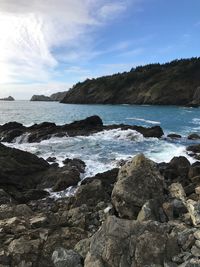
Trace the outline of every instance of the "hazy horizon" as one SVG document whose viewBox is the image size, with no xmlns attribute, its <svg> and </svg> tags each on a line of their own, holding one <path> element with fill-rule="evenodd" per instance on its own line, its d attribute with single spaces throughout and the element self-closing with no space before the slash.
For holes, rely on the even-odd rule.
<svg viewBox="0 0 200 267">
<path fill-rule="evenodd" d="M 200 4 L 198 0 L 191 1 L 187 0 L 168 1 L 160 0 L 111 0 L 107 1 L 87 0 L 61 0 L 55 1 L 49 0 L 47 5 L 42 1 L 37 0 L 30 2 L 23 0 L 16 1 L 12 0 L 0 0 L 0 98 L 11 95 L 16 99 L 29 100 L 33 94 L 41 94 L 48 95 L 60 91 L 66 91 L 73 85 L 88 78 L 92 78 L 130 70 L 133 67 L 150 63 L 164 63 L 175 59 L 195 57 L 199 57 L 200 33 L 200 18 L 199 14 Z"/>
</svg>

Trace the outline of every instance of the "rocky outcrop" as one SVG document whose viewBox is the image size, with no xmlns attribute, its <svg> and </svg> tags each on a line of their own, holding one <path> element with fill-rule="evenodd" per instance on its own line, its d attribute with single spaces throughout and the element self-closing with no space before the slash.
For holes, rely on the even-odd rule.
<svg viewBox="0 0 200 267">
<path fill-rule="evenodd" d="M 69 161 L 67 165 L 61 168 L 57 166 L 50 165 L 43 159 L 39 158 L 33 154 L 16 149 L 7 147 L 1 144 L 0 145 L 0 188 L 4 190 L 1 193 L 1 201 L 5 202 L 8 200 L 12 202 L 12 200 L 21 203 L 26 203 L 30 201 L 45 198 L 50 194 L 44 189 L 51 188 L 55 191 L 61 191 L 71 186 L 77 185 L 80 180 L 80 173 L 84 172 L 85 164 L 80 165 L 80 162 L 73 160 Z"/>
<path fill-rule="evenodd" d="M 33 95 L 30 100 L 31 101 L 51 101 L 53 100 L 49 97 L 44 95 Z"/>
<path fill-rule="evenodd" d="M 104 125 L 100 117 L 96 116 L 92 116 L 83 120 L 72 122 L 74 123 L 66 124 L 58 127 L 55 123 L 44 122 L 40 124 L 35 124 L 29 127 L 26 127 L 21 124 L 16 122 L 12 122 L 4 124 L 5 125 L 0 126 L 0 141 L 5 142 L 13 142 L 18 136 L 18 142 L 24 142 L 22 141 L 31 142 L 39 142 L 43 140 L 50 139 L 51 137 L 76 136 L 80 135 L 87 136 L 99 132 L 106 130 L 120 129 L 123 130 L 131 129 L 136 131 L 140 133 L 145 137 L 153 137 L 160 138 L 164 134 L 162 129 L 160 126 L 148 127 L 150 128 L 140 126 L 122 125 L 124 124 L 116 125 Z"/>
<path fill-rule="evenodd" d="M 200 220 L 199 212 L 200 202 L 200 166 L 199 161 L 191 165 L 185 157 L 175 157 L 168 163 L 157 164 L 141 155 L 136 156 L 132 161 L 128 162 L 119 169 L 115 169 L 88 178 L 80 183 L 72 196 L 54 199 L 44 193 L 43 187 L 54 185 L 61 177 L 61 185 L 74 177 L 77 185 L 79 172 L 84 172 L 85 164 L 77 159 L 66 159 L 64 167 L 60 168 L 54 164 L 50 165 L 44 160 L 25 152 L 0 145 L 0 266 L 5 267 L 20 267 L 24 266 L 37 267 L 73 266 L 80 267 L 143 267 L 148 266 L 165 267 L 187 267 L 199 266 Z M 19 195 L 24 197 L 24 202 L 19 200 Z"/>
<path fill-rule="evenodd" d="M 105 104 L 135 104 L 180 105 L 187 105 L 196 107 L 200 104 L 199 99 L 199 91 L 200 85 L 199 81 L 200 71 L 200 58 L 191 58 L 193 59 L 177 60 L 164 64 L 152 64 L 135 68 L 128 72 L 102 77 L 95 79 L 88 79 L 81 83 L 77 83 L 73 88 L 68 91 L 65 97 L 61 102 L 63 103 L 86 104 L 94 104 L 98 103 Z"/>
<path fill-rule="evenodd" d="M 4 98 L 0 98 L 0 101 L 14 101 L 15 99 L 11 96 Z"/>
<path fill-rule="evenodd" d="M 136 219 L 138 214 L 145 202 L 151 199 L 157 199 L 162 200 L 163 196 L 164 184 L 164 179 L 160 174 L 156 166 L 153 162 L 145 158 L 142 154 L 135 157 L 132 161 L 127 163 L 123 166 L 121 168 L 118 175 L 117 180 L 112 193 L 112 202 L 115 208 L 118 213 L 119 217 L 129 219 Z"/>
<path fill-rule="evenodd" d="M 65 91 L 66 92 L 61 92 L 55 93 L 50 96 L 40 95 L 33 95 L 31 99 L 29 100 L 32 101 L 55 101 L 59 102 L 62 101 L 65 96 L 67 92 Z"/>
</svg>

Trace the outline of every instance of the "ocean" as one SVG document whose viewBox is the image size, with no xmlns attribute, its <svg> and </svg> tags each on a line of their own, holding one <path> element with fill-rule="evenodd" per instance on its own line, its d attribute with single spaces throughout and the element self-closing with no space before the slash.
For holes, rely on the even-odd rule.
<svg viewBox="0 0 200 267">
<path fill-rule="evenodd" d="M 36 123 L 40 123 L 45 121 L 54 122 L 59 125 L 82 119 L 92 115 L 99 115 L 105 124 L 117 124 L 121 123 L 133 125 L 152 126 L 159 125 L 163 128 L 165 135 L 162 139 L 150 138 L 145 138 L 141 135 L 133 130 L 121 131 L 120 129 L 101 132 L 87 137 L 83 137 L 79 136 L 75 137 L 51 138 L 40 143 L 27 143 L 25 139 L 17 138 L 14 143 L 6 145 L 28 151 L 46 159 L 50 156 L 57 158 L 57 162 L 62 166 L 62 161 L 66 158 L 79 158 L 85 161 L 87 166 L 84 177 L 93 175 L 99 172 L 102 172 L 117 166 L 122 159 L 126 160 L 139 153 L 143 153 L 148 157 L 157 162 L 169 162 L 173 156 L 185 155 L 192 163 L 193 159 L 186 155 L 186 146 L 195 142 L 187 140 L 188 134 L 195 132 L 200 133 L 200 108 L 192 108 L 169 106 L 128 105 L 82 105 L 62 104 L 55 102 L 41 102 L 19 101 L 10 102 L 0 101 L 0 125 L 12 121 L 16 121 L 22 123 L 27 126 Z M 170 133 L 177 133 L 184 137 L 179 140 L 170 140 L 165 137 Z"/>
</svg>

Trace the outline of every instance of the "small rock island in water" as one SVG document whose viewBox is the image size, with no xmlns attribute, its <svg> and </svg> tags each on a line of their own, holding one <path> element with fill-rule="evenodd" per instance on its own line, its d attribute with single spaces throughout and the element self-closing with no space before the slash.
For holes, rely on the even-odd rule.
<svg viewBox="0 0 200 267">
<path fill-rule="evenodd" d="M 15 99 L 11 96 L 4 98 L 0 98 L 0 101 L 15 101 Z"/>
</svg>

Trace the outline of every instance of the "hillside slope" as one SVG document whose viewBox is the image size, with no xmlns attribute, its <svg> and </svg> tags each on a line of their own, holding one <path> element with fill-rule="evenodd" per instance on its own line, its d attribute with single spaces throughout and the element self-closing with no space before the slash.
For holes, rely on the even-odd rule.
<svg viewBox="0 0 200 267">
<path fill-rule="evenodd" d="M 65 103 L 94 104 L 92 103 L 105 104 L 147 104 L 170 105 L 190 105 L 195 106 L 200 104 L 200 58 L 193 58 L 189 59 L 176 60 L 165 64 L 151 64 L 133 69 L 129 72 L 120 73 L 115 75 L 102 77 L 95 79 L 88 79 L 82 83 L 78 83 L 71 89 L 67 92 L 65 98 L 60 102 Z"/>
</svg>

